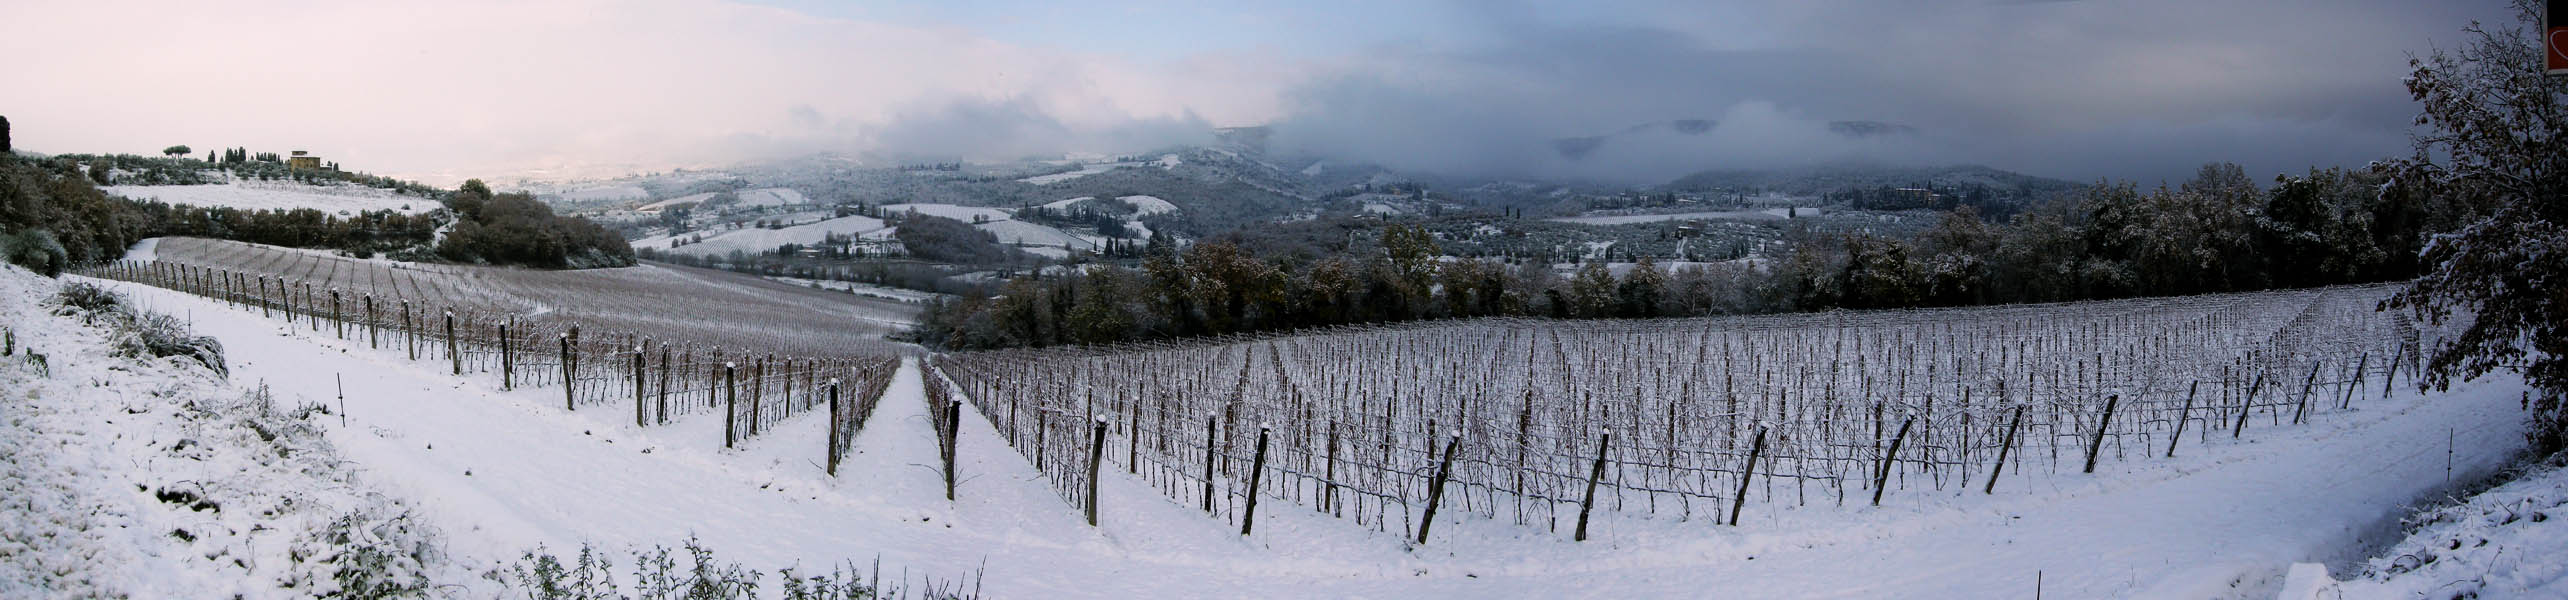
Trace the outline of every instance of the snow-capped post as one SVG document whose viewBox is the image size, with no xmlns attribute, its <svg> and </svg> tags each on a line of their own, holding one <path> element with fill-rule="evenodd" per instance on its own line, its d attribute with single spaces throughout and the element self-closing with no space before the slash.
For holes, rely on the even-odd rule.
<svg viewBox="0 0 2568 600">
<path fill-rule="evenodd" d="M 1128 473 L 1138 474 L 1138 449 L 1140 441 L 1139 429 L 1140 411 L 1136 403 L 1131 409 L 1129 416 L 1129 422 L 1127 432 L 1128 441 L 1127 445 L 1128 451 L 1127 463 Z"/>
<path fill-rule="evenodd" d="M 736 407 L 736 363 L 725 362 L 723 368 L 723 373 L 726 416 L 724 429 L 726 449 L 733 448 L 736 442 L 735 426 L 738 421 Z"/>
<path fill-rule="evenodd" d="M 2091 440 L 2084 465 L 2083 473 L 2092 474 L 2100 451 L 2101 444 L 2108 429 L 2118 403 L 2118 394 L 2110 394 L 2107 399 L 2104 412 L 2101 417 L 2095 433 Z"/>
<path fill-rule="evenodd" d="M 646 365 L 645 352 L 647 348 L 647 341 L 644 345 L 635 346 L 632 358 L 632 364 L 635 417 L 637 427 L 647 426 L 646 393 Z"/>
<path fill-rule="evenodd" d="M 513 356 L 508 322 L 504 321 L 498 325 L 498 337 L 503 377 L 503 390 L 513 390 Z"/>
<path fill-rule="evenodd" d="M 314 314 L 307 318 L 306 322 L 312 332 L 317 334 L 319 316 L 318 309 L 314 300 L 314 293 L 312 284 L 308 280 L 303 282 L 305 304 Z M 335 301 L 332 319 L 336 319 Z"/>
<path fill-rule="evenodd" d="M 458 376 L 462 375 L 461 364 L 461 357 L 458 351 L 454 314 L 450 306 L 444 312 L 444 326 L 447 350 L 452 366 L 452 374 Z"/>
<path fill-rule="evenodd" d="M 1740 472 L 1740 482 L 1733 499 L 1733 505 L 1729 514 L 1729 525 L 1734 527 L 1738 525 L 1746 496 L 1755 471 L 1757 460 L 1762 452 L 1767 427 L 1759 425 L 1754 435 L 1750 452 Z"/>
<path fill-rule="evenodd" d="M 331 328 L 331 336 L 338 338 L 347 338 L 347 319 L 339 315 L 339 287 L 332 287 L 329 291 L 329 328 Z"/>
<path fill-rule="evenodd" d="M 282 310 L 289 325 L 294 324 L 295 318 L 292 290 L 279 277 L 278 282 L 278 295 L 281 300 Z"/>
<path fill-rule="evenodd" d="M 1897 454 L 1902 446 L 1905 438 L 1915 420 L 1915 416 L 1909 416 L 1903 420 L 1902 424 L 1893 437 L 1877 471 L 1872 502 L 1872 506 L 1879 506 L 1887 485 L 1887 480 L 1891 470 L 1895 467 Z"/>
<path fill-rule="evenodd" d="M 377 313 L 371 293 L 363 294 L 362 300 L 365 311 L 366 322 L 365 327 L 370 349 L 379 349 L 379 337 L 377 323 Z"/>
<path fill-rule="evenodd" d="M 1588 526 L 1598 484 L 1604 474 L 1611 436 L 1610 431 L 1600 435 L 1600 439 L 1596 454 L 1580 505 L 1580 509 L 1573 536 L 1573 541 L 1586 541 Z M 1432 503 L 1429 510 L 1432 511 Z"/>
<path fill-rule="evenodd" d="M 833 378 L 828 387 L 827 397 L 828 405 L 828 438 L 826 444 L 826 474 L 834 478 L 841 454 L 839 445 L 841 438 L 841 412 L 837 382 Z"/>
<path fill-rule="evenodd" d="M 2188 394 L 2179 412 L 2174 431 L 2170 437 L 2170 441 L 2165 456 L 2171 459 L 2186 426 L 2190 409 L 2195 400 L 2195 395 L 2199 387 L 2199 380 L 2189 385 Z"/>
<path fill-rule="evenodd" d="M 2237 439 L 2243 436 L 2243 430 L 2252 411 L 2253 402 L 2257 394 L 2262 388 L 2263 374 L 2259 373 L 2247 391 L 2240 405 L 2240 412 L 2233 430 L 2233 439 Z"/>
<path fill-rule="evenodd" d="M 575 411 L 575 400 L 574 389 L 575 375 L 572 354 L 572 344 L 570 334 L 566 332 L 556 335 L 560 348 L 560 363 L 566 411 Z"/>
<path fill-rule="evenodd" d="M 2296 407 L 2293 424 L 2303 424 L 2309 400 L 2314 389 L 2315 377 L 2319 373 L 2321 365 L 2320 361 L 2313 361 L 2310 371 L 2305 381 L 2304 388 L 2296 402 Z"/>
<path fill-rule="evenodd" d="M 1242 536 L 1248 536 L 1251 532 L 1265 463 L 1270 429 L 1261 425 L 1254 453 L 1247 491 L 1247 497 L 1242 519 Z"/>
<path fill-rule="evenodd" d="M 402 334 L 405 344 L 408 360 L 414 361 L 418 359 L 416 350 L 417 346 L 416 341 L 417 333 L 412 315 L 410 302 L 405 299 L 400 301 L 402 324 Z"/>
<path fill-rule="evenodd" d="M 1441 499 L 1445 483 L 1449 480 L 1453 461 L 1457 455 L 1461 431 L 1457 430 L 1451 434 L 1444 448 L 1443 456 L 1428 488 L 1428 501 L 1421 520 L 1417 543 L 1423 545 L 1428 538 L 1428 534 Z"/>
<path fill-rule="evenodd" d="M 263 318 L 274 318 L 271 309 L 275 303 L 269 299 L 269 295 L 267 289 L 267 277 L 263 275 L 258 278 L 259 287 L 258 291 Z"/>
<path fill-rule="evenodd" d="M 2018 405 L 2014 411 L 2005 434 L 2002 439 L 2000 451 L 1990 476 L 1984 487 L 1984 495 L 1993 494 L 1993 489 L 1995 484 L 2004 470 L 2005 463 L 2015 442 L 2017 432 L 2021 424 L 2024 409 L 2023 405 Z"/>
<path fill-rule="evenodd" d="M 1099 485 L 1100 469 L 1108 426 L 1106 420 L 1101 418 L 1093 423 L 1092 443 L 1088 455 L 1086 488 L 1086 518 L 1089 525 L 1093 527 L 1098 526 Z"/>
<path fill-rule="evenodd" d="M 1206 457 L 1204 463 L 1202 506 L 1208 513 L 1214 512 L 1213 504 L 1214 490 L 1214 466 L 1217 449 L 1215 434 L 1219 416 L 1207 416 L 1206 447 Z"/>
</svg>

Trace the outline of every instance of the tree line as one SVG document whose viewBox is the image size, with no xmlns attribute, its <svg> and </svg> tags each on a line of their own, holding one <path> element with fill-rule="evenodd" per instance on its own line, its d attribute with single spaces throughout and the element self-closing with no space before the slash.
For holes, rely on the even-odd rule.
<svg viewBox="0 0 2568 600">
<path fill-rule="evenodd" d="M 2327 169 L 2280 177 L 2261 189 L 2236 164 L 2208 164 L 2182 185 L 2143 191 L 2131 183 L 2102 182 L 2041 202 L 2004 220 L 1989 220 L 1967 205 L 1941 214 L 1940 223 L 1912 238 L 1797 230 L 1781 255 L 1701 264 L 1643 254 L 1615 263 L 1591 260 L 1571 268 L 1514 259 L 1460 259 L 1446 256 L 1435 235 L 1421 226 L 1386 224 L 1378 241 L 1329 256 L 1256 256 L 1236 240 L 1217 237 L 1182 249 L 1157 245 L 1137 268 L 1102 264 L 1066 274 L 1020 278 L 987 297 L 970 296 L 930 308 L 915 332 L 922 342 L 954 348 L 1095 344 L 1333 325 L 1468 317 L 1642 318 L 1828 310 L 1963 306 L 2223 292 L 2401 280 L 2418 273 L 2417 256 L 2428 233 L 2456 228 L 2468 208 L 2444 205 L 2380 170 Z"/>
</svg>

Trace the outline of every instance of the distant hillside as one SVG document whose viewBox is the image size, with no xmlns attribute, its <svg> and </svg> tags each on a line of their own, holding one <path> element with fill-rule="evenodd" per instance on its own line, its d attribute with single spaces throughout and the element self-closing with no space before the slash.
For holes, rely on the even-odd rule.
<svg viewBox="0 0 2568 600">
<path fill-rule="evenodd" d="M 1943 189 L 1982 187 L 2001 197 L 2031 200 L 2075 189 L 2079 185 L 2068 181 L 2018 173 L 1975 165 L 1935 167 L 1900 167 L 1843 164 L 1787 169 L 1761 170 L 1707 170 L 1679 178 L 1664 186 L 1670 192 L 1769 194 L 1804 197 L 1818 197 L 1845 191 L 1871 188 L 1932 187 Z"/>
</svg>

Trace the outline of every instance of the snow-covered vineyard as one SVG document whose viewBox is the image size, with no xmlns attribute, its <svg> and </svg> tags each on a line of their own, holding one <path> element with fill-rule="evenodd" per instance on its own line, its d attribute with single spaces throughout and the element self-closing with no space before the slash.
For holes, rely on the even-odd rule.
<svg viewBox="0 0 2568 600">
<path fill-rule="evenodd" d="M 1082 353 L 1024 350 L 963 354 L 933 362 L 1077 500 L 1091 455 L 1102 455 L 1181 501 L 1247 527 L 1255 497 L 1274 495 L 1378 531 L 1410 532 L 1423 543 L 1438 508 L 1585 538 L 1592 511 L 1628 512 L 1668 519 L 1737 523 L 1750 512 L 1901 502 L 1912 493 L 1990 492 L 2019 478 L 2095 471 L 2096 462 L 2154 458 L 2306 419 L 2387 396 L 2402 366 L 2413 372 L 2417 330 L 2373 308 L 2390 290 L 2370 287 L 1972 310 L 1875 312 L 1639 322 L 1486 321 L 1472 324 L 1331 331 L 1267 339 L 1137 347 Z"/>
<path fill-rule="evenodd" d="M 228 346 L 233 387 L 272 387 L 280 404 L 338 406 L 308 418 L 381 492 L 442 533 L 440 563 L 402 571 L 452 582 L 463 596 L 515 595 L 496 578 L 530 549 L 595 547 L 611 556 L 694 541 L 747 564 L 807 573 L 881 561 L 885 585 L 1003 597 L 1053 595 L 1244 596 L 1687 595 L 1726 589 L 1747 597 L 2056 595 L 2062 597 L 2259 597 L 2338 584 L 2291 565 L 2315 562 L 2354 580 L 2332 589 L 2415 589 L 2420 567 L 2364 560 L 2396 539 L 2405 507 L 2506 464 L 2519 444 L 2518 383 L 2501 380 L 2420 396 L 2409 381 L 2424 333 L 2373 306 L 2387 289 L 2370 287 L 2041 306 L 1623 322 L 1483 321 L 1064 351 L 929 355 L 878 342 L 827 353 L 690 342 L 637 316 L 617 321 L 558 319 L 496 303 L 460 310 L 449 334 L 439 295 L 467 296 L 456 277 L 409 277 L 409 265 L 305 266 L 331 284 L 260 287 L 264 267 L 237 270 L 171 259 L 165 255 L 87 269 L 144 307 L 181 316 Z M 2512 568 L 2530 582 L 2486 589 L 2541 589 L 2558 571 L 2537 562 Z M 12 330 L 75 325 L 20 307 Z M 397 315 L 400 300 L 442 308 Z"/>
</svg>

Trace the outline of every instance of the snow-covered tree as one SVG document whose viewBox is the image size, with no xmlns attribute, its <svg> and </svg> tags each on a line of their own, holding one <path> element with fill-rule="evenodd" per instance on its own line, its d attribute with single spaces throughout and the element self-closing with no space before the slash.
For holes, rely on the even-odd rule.
<svg viewBox="0 0 2568 600">
<path fill-rule="evenodd" d="M 2545 77 L 2535 33 L 2516 27 L 2489 28 L 2473 23 L 2463 47 L 2411 59 L 2412 73 L 2405 84 L 2422 107 L 2414 156 L 2399 163 L 2393 184 L 2469 211 L 2472 218 L 2456 232 L 2436 237 L 2424 251 L 2425 274 L 2389 303 L 2432 321 L 2467 324 L 2461 333 L 2433 348 L 2425 372 L 2427 386 L 2447 387 L 2454 378 L 2471 379 L 2501 368 L 2519 368 L 2539 396 L 2531 408 L 2529 435 L 2536 452 L 2554 452 L 2568 445 L 2568 201 L 2568 101 L 2568 78 Z M 2514 1 L 2523 23 L 2537 22 L 2538 1 Z"/>
</svg>

